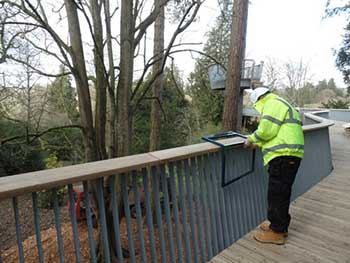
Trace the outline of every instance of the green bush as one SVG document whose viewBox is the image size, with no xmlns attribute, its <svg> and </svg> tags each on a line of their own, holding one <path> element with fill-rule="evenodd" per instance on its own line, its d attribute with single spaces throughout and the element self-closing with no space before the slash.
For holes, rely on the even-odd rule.
<svg viewBox="0 0 350 263">
<path fill-rule="evenodd" d="M 38 206 L 41 208 L 53 208 L 54 202 L 54 195 L 52 190 L 45 190 L 38 193 Z M 61 167 L 63 166 L 63 162 L 58 160 L 57 153 L 55 152 L 51 154 L 45 160 L 46 168 L 49 168 L 48 169 Z M 66 193 L 66 187 L 61 187 L 57 189 L 57 191 L 58 203 L 60 207 L 62 205 L 64 201 L 64 197 Z"/>
<path fill-rule="evenodd" d="M 327 103 L 322 103 L 323 107 L 330 109 L 348 109 L 349 107 L 350 102 L 342 99 L 329 99 Z"/>
<path fill-rule="evenodd" d="M 35 146 L 31 146 L 24 144 L 6 144 L 0 146 L 0 168 L 1 166 L 0 176 L 6 176 L 35 171 L 45 169 L 45 164 L 43 160 L 43 154 L 39 148 Z"/>
<path fill-rule="evenodd" d="M 38 193 L 38 206 L 41 208 L 52 209 L 54 205 L 54 194 L 52 190 L 45 190 Z M 65 199 L 64 198 L 67 192 L 66 187 L 61 187 L 57 189 L 58 205 L 61 206 L 62 206 L 64 202 Z"/>
</svg>

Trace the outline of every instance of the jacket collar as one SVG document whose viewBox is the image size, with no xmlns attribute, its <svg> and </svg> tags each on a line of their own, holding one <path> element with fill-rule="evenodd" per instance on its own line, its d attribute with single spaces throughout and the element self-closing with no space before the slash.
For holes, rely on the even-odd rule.
<svg viewBox="0 0 350 263">
<path fill-rule="evenodd" d="M 263 110 L 265 103 L 266 105 L 266 102 L 272 99 L 274 99 L 278 97 L 276 94 L 271 93 L 267 95 L 263 98 L 259 100 L 254 104 L 254 107 L 261 115 Z"/>
</svg>

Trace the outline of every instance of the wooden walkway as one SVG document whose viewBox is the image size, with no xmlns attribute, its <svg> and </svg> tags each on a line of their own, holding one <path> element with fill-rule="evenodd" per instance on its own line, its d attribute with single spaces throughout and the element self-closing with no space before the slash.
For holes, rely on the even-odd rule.
<svg viewBox="0 0 350 263">
<path fill-rule="evenodd" d="M 286 244 L 281 246 L 266 244 L 261 244 L 255 241 L 253 237 L 253 232 L 248 234 L 231 246 L 212 259 L 212 263 L 243 262 L 249 263 L 260 262 L 308 262 L 312 263 L 319 262 L 350 262 L 350 136 L 345 135 L 342 123 L 337 122 L 334 126 L 330 128 L 333 161 L 334 169 L 331 175 L 326 178 L 296 200 L 291 207 L 292 222 L 289 231 L 289 236 Z"/>
</svg>

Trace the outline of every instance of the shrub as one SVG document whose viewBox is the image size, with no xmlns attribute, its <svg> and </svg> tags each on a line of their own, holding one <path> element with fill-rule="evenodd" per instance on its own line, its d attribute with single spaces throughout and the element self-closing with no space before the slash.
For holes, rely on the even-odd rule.
<svg viewBox="0 0 350 263">
<path fill-rule="evenodd" d="M 38 193 L 38 206 L 42 208 L 53 208 L 54 204 L 54 195 L 52 190 L 45 190 Z M 48 169 L 61 167 L 63 166 L 63 162 L 58 160 L 57 153 L 55 152 L 51 154 L 50 154 L 48 158 L 45 159 L 46 168 L 48 168 Z M 66 192 L 66 187 L 61 187 L 57 189 L 58 204 L 60 207 L 63 203 Z"/>
</svg>

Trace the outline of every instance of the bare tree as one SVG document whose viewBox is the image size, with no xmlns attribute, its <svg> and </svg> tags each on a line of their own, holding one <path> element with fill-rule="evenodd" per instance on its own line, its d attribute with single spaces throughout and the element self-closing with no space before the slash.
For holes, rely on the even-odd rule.
<svg viewBox="0 0 350 263">
<path fill-rule="evenodd" d="M 149 147 L 150 151 L 154 151 L 159 149 L 160 145 L 160 135 L 161 113 L 162 93 L 164 86 L 163 72 L 156 79 L 154 83 L 153 82 L 152 93 L 151 113 L 150 124 L 150 143 Z M 164 56 L 164 39 L 165 15 L 164 8 L 163 4 L 164 0 L 155 0 L 154 2 L 155 6 L 160 6 L 160 12 L 155 21 L 154 28 L 154 44 L 153 53 L 155 58 L 157 62 L 153 66 L 153 74 L 157 74 L 157 73 L 162 71 L 162 63 Z"/>
<path fill-rule="evenodd" d="M 3 33 L 4 37 L 10 31 L 14 37 L 12 41 L 6 43 L 13 43 L 7 45 L 8 49 L 3 49 L 2 57 L 15 61 L 19 63 L 26 64 L 26 62 L 17 57 L 14 51 L 18 45 L 24 42 L 29 44 L 36 49 L 46 55 L 56 59 L 70 70 L 74 77 L 76 83 L 79 100 L 79 108 L 81 119 L 81 125 L 83 128 L 83 137 L 85 152 L 85 157 L 87 161 L 92 161 L 97 159 L 93 122 L 90 97 L 87 78 L 83 47 L 81 39 L 79 21 L 77 13 L 77 7 L 74 1 L 65 1 L 71 46 L 65 43 L 49 22 L 41 1 L 32 1 L 26 0 L 22 1 L 10 0 L 1 0 L 0 5 L 12 15 L 1 21 L 2 28 L 6 28 L 6 32 Z M 45 76 L 52 77 L 58 76 L 58 74 L 52 74 L 44 72 L 43 70 L 34 66 L 27 64 L 33 71 Z M 39 39 L 35 36 L 38 32 L 42 33 L 43 38 Z M 14 45 L 17 41 L 19 44 Z M 54 48 L 51 47 L 55 44 Z"/>
<path fill-rule="evenodd" d="M 110 11 L 110 5 L 109 0 L 103 0 L 105 19 L 106 34 L 106 38 L 108 57 L 108 65 L 109 63 L 108 76 L 109 76 L 107 88 L 108 93 L 108 99 L 107 122 L 108 126 L 107 127 L 107 141 L 108 157 L 111 158 L 116 157 L 116 100 L 115 79 L 114 56 L 113 52 L 112 43 L 112 38 L 111 25 L 112 15 Z"/>
<path fill-rule="evenodd" d="M 108 81 L 105 69 L 104 56 L 103 31 L 101 15 L 102 5 L 102 1 L 96 0 L 90 0 L 92 18 L 93 22 L 93 32 L 92 36 L 94 41 L 94 59 L 96 78 L 95 84 L 96 92 L 95 120 L 96 139 L 96 143 L 99 156 L 99 159 L 107 159 L 105 136 L 106 132 L 106 92 Z"/>
<path fill-rule="evenodd" d="M 265 82 L 265 85 L 268 86 L 270 90 L 274 91 L 280 83 L 281 79 L 281 73 L 282 75 L 281 69 L 276 59 L 272 58 L 268 58 L 266 63 L 264 63 L 263 77 Z"/>
<path fill-rule="evenodd" d="M 309 80 L 310 82 L 309 72 L 309 68 L 308 64 L 305 64 L 301 59 L 299 62 L 287 61 L 283 66 L 282 72 L 283 84 L 286 90 L 285 94 L 288 98 L 293 104 L 297 105 L 301 104 L 302 97 L 301 99 L 300 89 L 304 87 Z"/>
<path fill-rule="evenodd" d="M 85 63 L 84 53 L 81 36 L 80 26 L 77 9 L 77 5 L 73 1 L 69 0 L 65 0 L 65 6 L 67 14 L 68 23 L 69 27 L 69 33 L 71 45 L 71 49 L 68 49 L 73 63 L 72 70 L 76 83 L 79 100 L 79 111 L 81 115 L 81 123 L 83 127 L 85 152 L 87 161 L 93 161 L 97 160 L 96 142 L 94 133 L 92 112 L 90 95 L 87 75 Z"/>
<path fill-rule="evenodd" d="M 120 57 L 119 66 L 115 67 L 112 47 L 111 22 L 111 17 L 108 0 L 96 0 L 84 1 L 64 0 L 64 5 L 55 13 L 60 17 L 66 17 L 69 31 L 69 43 L 64 42 L 63 37 L 56 32 L 55 28 L 47 18 L 48 9 L 43 6 L 44 2 L 39 0 L 0 0 L 0 5 L 12 11 L 10 18 L 2 19 L 0 29 L 6 28 L 6 32 L 13 32 L 13 39 L 7 34 L 0 33 L 1 41 L 3 41 L 1 58 L 8 59 L 22 63 L 11 51 L 16 49 L 15 42 L 25 36 L 24 41 L 51 58 L 55 59 L 68 68 L 75 80 L 79 103 L 80 120 L 82 129 L 86 161 L 94 161 L 106 157 L 105 133 L 106 121 L 106 89 L 108 89 L 110 110 L 111 110 L 109 129 L 109 157 L 129 155 L 132 135 L 131 125 L 133 117 L 132 113 L 159 75 L 163 72 L 166 60 L 176 39 L 176 36 L 183 32 L 193 21 L 201 4 L 201 0 L 193 0 L 188 9 L 183 16 L 161 59 L 161 66 L 152 76 L 151 82 L 147 82 L 144 89 L 140 89 L 133 83 L 135 52 L 148 27 L 151 26 L 160 13 L 163 6 L 171 0 L 163 0 L 162 4 L 154 6 L 150 13 L 142 20 L 141 12 L 146 1 L 132 0 L 121 0 L 120 31 Z M 95 85 L 96 89 L 96 118 L 94 124 L 92 106 L 88 80 L 86 59 L 78 12 L 81 12 L 88 23 L 94 50 L 94 65 L 96 77 Z M 106 198 L 107 218 L 109 229 L 111 256 L 113 260 L 116 256 L 113 225 L 110 200 L 107 193 Z M 107 38 L 107 44 L 109 67 L 105 66 L 102 16 L 102 4 L 104 4 Z M 36 41 L 32 39 L 32 32 L 43 32 L 45 36 L 45 41 Z M 32 70 L 49 77 L 60 75 L 48 73 L 44 70 L 35 68 L 28 63 Z M 114 93 L 116 67 L 119 71 L 117 89 L 117 94 Z M 143 82 L 143 78 L 147 71 L 157 59 L 153 59 L 137 84 Z M 123 211 L 121 199 L 117 201 L 120 211 Z M 120 182 L 116 180 L 116 189 L 120 190 Z M 86 10 L 86 5 L 90 8 L 91 18 Z M 132 91 L 135 99 L 132 104 L 131 97 Z M 24 31 L 25 25 L 29 30 Z M 113 139 L 115 133 L 117 140 Z"/>
</svg>

